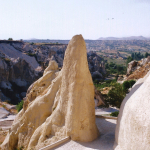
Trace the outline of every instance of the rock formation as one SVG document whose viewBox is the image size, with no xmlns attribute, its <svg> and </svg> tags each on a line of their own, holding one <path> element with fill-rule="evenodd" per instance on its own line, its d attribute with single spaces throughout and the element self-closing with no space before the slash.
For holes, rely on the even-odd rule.
<svg viewBox="0 0 150 150">
<path fill-rule="evenodd" d="M 89 69 L 92 75 L 93 80 L 97 80 L 98 81 L 104 78 L 105 77 L 101 74 L 106 74 L 105 66 L 103 58 L 102 58 L 99 56 L 94 52 L 91 51 L 87 53 L 88 62 L 89 66 Z"/>
<path fill-rule="evenodd" d="M 141 59 L 140 61 L 133 61 L 128 64 L 127 73 L 125 80 L 138 79 L 142 78 L 147 74 L 150 69 L 150 56 L 146 57 L 148 58 Z"/>
<path fill-rule="evenodd" d="M 128 95 L 126 96 L 121 105 L 117 122 L 115 137 L 116 141 L 114 146 L 115 150 L 149 150 L 150 148 L 150 118 L 149 120 L 150 113 L 150 109 L 149 111 L 150 105 L 150 93 L 149 95 L 150 87 L 150 72 L 148 72 L 148 74 L 143 78 L 139 79 L 133 87 Z"/>
<path fill-rule="evenodd" d="M 104 99 L 100 91 L 98 91 L 95 87 L 95 94 L 94 99 L 95 103 L 95 107 L 102 105 L 105 105 Z"/>
<path fill-rule="evenodd" d="M 4 101 L 5 100 L 11 100 L 11 103 L 17 104 L 18 102 L 24 98 L 25 92 L 31 84 L 42 76 L 43 72 L 43 71 L 48 65 L 50 60 L 55 60 L 58 64 L 59 69 L 61 69 L 63 65 L 63 61 L 65 53 L 67 46 L 67 44 L 52 44 L 48 43 L 44 44 L 35 43 L 27 43 L 20 41 L 6 41 L 0 40 L 0 91 L 1 89 L 0 99 Z M 91 74 L 95 76 L 99 79 L 103 78 L 103 74 L 105 71 L 105 66 L 103 62 L 101 61 L 104 60 L 95 53 L 91 52 L 90 51 L 87 55 L 88 57 L 88 61 Z"/>
<path fill-rule="evenodd" d="M 25 103 L 24 108 L 18 115 L 14 122 L 10 131 L 5 140 L 1 146 L 2 150 L 10 150 L 22 146 L 26 149 L 40 149 L 40 148 L 55 142 L 59 140 L 64 137 L 69 136 L 73 140 L 81 141 L 86 142 L 96 139 L 99 134 L 98 130 L 95 123 L 94 94 L 94 87 L 90 72 L 88 66 L 86 49 L 86 45 L 81 35 L 78 35 L 73 37 L 68 46 L 66 51 L 62 70 L 58 73 L 58 67 L 55 61 L 50 62 L 49 67 L 45 71 L 43 77 L 34 83 L 29 89 L 27 94 Z"/>
<path fill-rule="evenodd" d="M 135 69 L 135 67 L 136 67 L 138 62 L 134 60 L 135 61 L 130 61 L 132 62 L 128 63 L 127 72 L 127 76 L 131 74 Z"/>
<path fill-rule="evenodd" d="M 29 86 L 43 74 L 41 67 L 39 65 L 35 70 L 31 64 L 24 59 L 23 58 L 11 59 L 7 56 L 5 54 L 3 58 L 0 57 L 0 88 L 1 90 L 0 99 L 5 100 L 11 100 L 11 103 L 16 104 L 17 104 L 19 100 L 21 100 L 24 96 L 23 92 L 26 92 Z"/>
</svg>

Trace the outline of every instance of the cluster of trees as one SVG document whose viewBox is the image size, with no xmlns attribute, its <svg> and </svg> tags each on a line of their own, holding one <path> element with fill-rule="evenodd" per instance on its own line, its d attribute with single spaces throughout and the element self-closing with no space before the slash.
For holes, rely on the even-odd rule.
<svg viewBox="0 0 150 150">
<path fill-rule="evenodd" d="M 145 54 L 145 58 L 148 58 L 146 57 L 150 56 L 150 53 L 146 52 Z"/>
<path fill-rule="evenodd" d="M 136 53 L 132 53 L 131 56 L 133 60 L 137 60 L 137 61 L 142 59 L 143 57 L 144 59 L 144 55 L 139 52 L 134 52 Z"/>
<path fill-rule="evenodd" d="M 111 62 L 112 63 L 106 63 L 105 67 L 107 71 L 108 74 L 126 74 L 126 67 L 122 65 L 119 65 L 115 63 Z"/>
<path fill-rule="evenodd" d="M 133 60 L 137 60 L 138 61 L 142 59 L 143 58 L 148 58 L 146 57 L 150 56 L 150 55 L 147 51 L 145 54 L 146 55 L 144 55 L 139 52 L 138 53 L 136 52 L 134 53 L 132 53 L 130 57 L 129 55 L 127 59 L 127 64 Z"/>
</svg>

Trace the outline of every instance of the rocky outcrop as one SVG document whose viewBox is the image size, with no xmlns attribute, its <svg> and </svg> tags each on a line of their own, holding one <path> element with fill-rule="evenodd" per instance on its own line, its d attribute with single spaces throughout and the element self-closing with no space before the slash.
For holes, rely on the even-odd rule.
<svg viewBox="0 0 150 150">
<path fill-rule="evenodd" d="M 0 99 L 5 100 L 11 100 L 11 103 L 15 104 L 23 98 L 23 94 L 20 93 L 26 92 L 29 86 L 30 85 L 42 75 L 42 70 L 40 66 L 38 66 L 35 70 L 27 60 L 19 57 L 17 59 L 13 58 L 10 59 L 10 57 L 1 52 L 0 63 L 0 91 L 1 89 Z"/>
<path fill-rule="evenodd" d="M 100 91 L 98 91 L 95 87 L 95 94 L 94 98 L 95 102 L 95 107 L 102 105 L 105 105 L 104 99 Z"/>
<path fill-rule="evenodd" d="M 49 67 L 44 71 L 44 75 L 30 87 L 27 96 L 24 109 L 18 114 L 9 133 L 1 146 L 2 150 L 6 150 L 13 149 L 17 147 L 24 147 L 24 149 L 40 149 L 40 148 L 55 142 L 67 136 L 74 140 L 86 142 L 96 139 L 99 134 L 95 122 L 94 90 L 94 86 L 88 66 L 86 50 L 86 46 L 84 40 L 81 35 L 78 35 L 73 37 L 68 46 L 66 51 L 62 70 L 58 73 L 58 67 L 55 61 L 50 62 Z"/>
<path fill-rule="evenodd" d="M 48 65 L 50 60 L 55 60 L 58 64 L 59 70 L 61 69 L 63 65 L 63 61 L 65 53 L 67 46 L 67 44 L 38 44 L 30 43 L 32 44 L 22 42 L 20 41 L 0 41 L 0 88 L 3 96 L 0 96 L 0 97 L 3 101 L 6 100 L 11 99 L 12 103 L 16 104 L 22 99 L 23 99 L 26 91 L 31 84 L 42 76 L 43 72 L 43 71 Z M 94 80 L 99 80 L 103 79 L 103 74 L 105 74 L 105 66 L 103 62 L 103 59 L 93 52 L 90 52 L 87 54 L 90 71 Z"/>
<path fill-rule="evenodd" d="M 134 60 L 135 61 L 130 61 L 132 62 L 128 63 L 127 72 L 127 76 L 131 74 L 135 69 L 136 71 L 136 69 L 138 62 Z"/>
<path fill-rule="evenodd" d="M 133 61 L 128 64 L 127 73 L 125 80 L 137 79 L 135 80 L 142 78 L 147 74 L 150 69 L 150 56 L 146 57 L 148 58 L 141 59 L 141 60 L 137 62 L 138 61 Z"/>
<path fill-rule="evenodd" d="M 150 148 L 150 118 L 149 120 L 150 112 L 149 110 L 150 106 L 150 101 L 149 103 L 150 97 L 150 93 L 149 95 L 150 87 L 150 72 L 148 72 L 146 76 L 143 78 L 139 79 L 133 87 L 128 95 L 126 96 L 121 105 L 117 122 L 115 137 L 116 141 L 114 146 L 115 150 L 149 150 Z"/>
<path fill-rule="evenodd" d="M 87 53 L 88 62 L 89 66 L 89 69 L 92 75 L 93 80 L 100 80 L 104 78 L 103 74 L 106 74 L 106 72 L 103 58 L 102 58 L 99 56 L 94 52 L 91 51 Z"/>
</svg>

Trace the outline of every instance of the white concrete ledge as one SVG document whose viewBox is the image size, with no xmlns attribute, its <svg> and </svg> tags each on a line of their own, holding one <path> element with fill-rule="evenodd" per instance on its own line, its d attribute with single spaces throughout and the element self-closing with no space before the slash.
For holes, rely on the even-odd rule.
<svg viewBox="0 0 150 150">
<path fill-rule="evenodd" d="M 97 119 L 98 118 L 111 119 L 117 120 L 117 117 L 105 116 L 100 115 L 96 115 Z"/>
<path fill-rule="evenodd" d="M 49 150 L 60 145 L 61 144 L 70 140 L 70 137 L 65 137 L 67 138 L 63 138 L 63 139 L 58 141 L 55 143 L 48 145 L 47 146 L 40 149 L 41 150 Z"/>
</svg>

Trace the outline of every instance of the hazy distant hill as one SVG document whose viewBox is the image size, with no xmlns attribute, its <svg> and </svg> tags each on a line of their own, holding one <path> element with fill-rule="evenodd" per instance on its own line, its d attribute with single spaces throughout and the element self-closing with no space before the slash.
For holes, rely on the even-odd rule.
<svg viewBox="0 0 150 150">
<path fill-rule="evenodd" d="M 108 37 L 104 38 L 102 37 L 97 40 L 150 40 L 150 37 L 136 36 L 131 36 L 129 37 L 124 37 L 120 38 L 114 37 Z"/>
<path fill-rule="evenodd" d="M 39 39 L 31 38 L 33 39 L 23 40 L 26 42 L 33 43 L 31 42 L 36 43 L 58 43 L 61 44 L 59 43 L 64 44 L 68 44 L 69 42 L 69 40 L 57 40 L 43 39 Z"/>
</svg>

